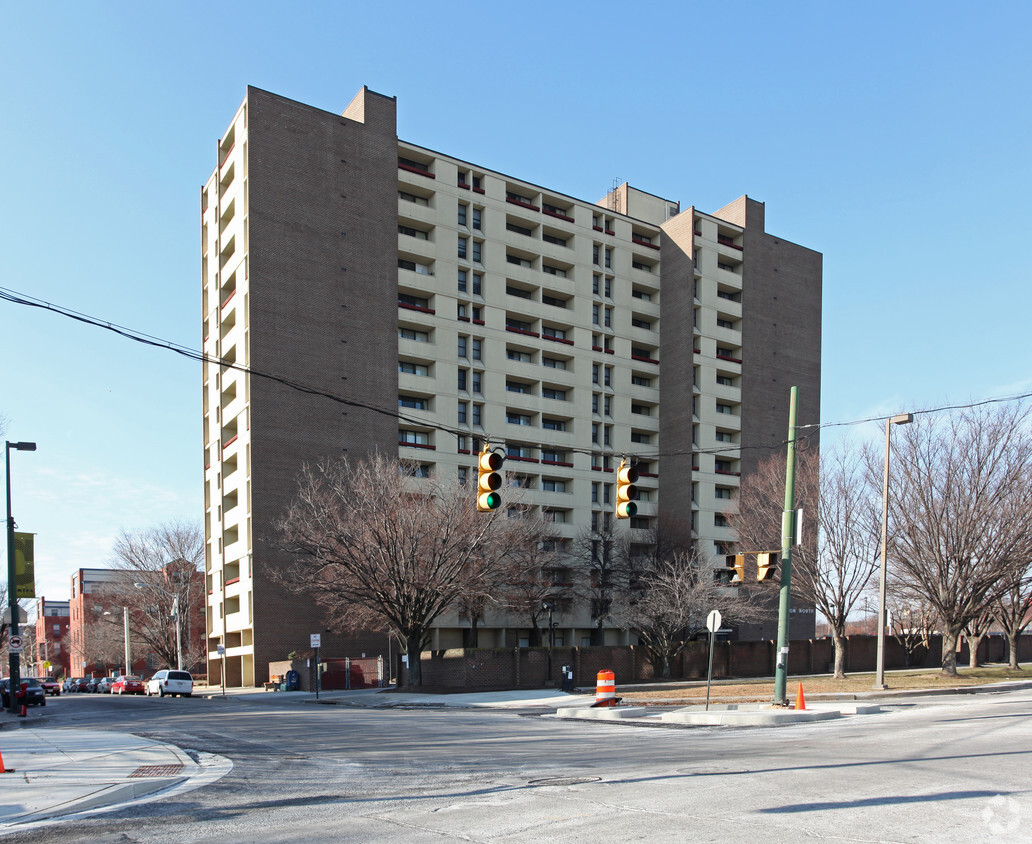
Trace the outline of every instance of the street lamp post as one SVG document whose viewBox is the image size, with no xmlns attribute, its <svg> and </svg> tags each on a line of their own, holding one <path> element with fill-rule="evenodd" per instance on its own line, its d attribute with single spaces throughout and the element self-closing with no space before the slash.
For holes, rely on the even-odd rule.
<svg viewBox="0 0 1032 844">
<path fill-rule="evenodd" d="M 10 620 L 8 641 L 11 642 L 11 637 L 19 635 L 19 610 L 17 594 L 17 578 L 15 548 L 15 527 L 12 515 L 10 470 L 10 450 L 36 451 L 36 442 L 15 442 L 5 441 L 6 480 L 6 512 L 8 567 L 8 583 Z M 20 655 L 9 648 L 9 712 L 16 714 L 20 708 L 16 701 L 15 693 L 20 687 Z"/>
<path fill-rule="evenodd" d="M 904 412 L 886 420 L 882 518 L 881 533 L 881 562 L 879 582 L 879 612 L 877 622 L 878 628 L 875 689 L 882 690 L 887 688 L 884 679 L 884 662 L 886 598 L 887 546 L 888 502 L 890 450 L 890 431 L 893 424 L 897 425 L 910 424 L 913 420 L 912 414 Z"/>
<path fill-rule="evenodd" d="M 176 642 L 177 654 L 177 669 L 182 670 L 183 664 L 183 658 L 181 632 L 180 603 L 180 597 L 178 593 L 170 592 L 159 586 L 152 584 L 147 584 L 139 582 L 134 584 L 136 588 L 142 589 L 151 588 L 163 593 L 173 599 L 173 615 L 175 619 Z"/>
<path fill-rule="evenodd" d="M 123 610 L 124 640 L 125 658 L 125 675 L 129 676 L 133 674 L 132 670 L 130 636 L 129 615 L 129 607 L 124 605 Z M 110 612 L 105 611 L 103 615 L 111 615 Z"/>
<path fill-rule="evenodd" d="M 552 681 L 553 654 L 554 638 L 553 616 L 554 606 L 554 602 L 544 602 L 541 607 L 548 612 L 548 622 L 549 632 L 547 662 L 547 672 L 546 685 L 551 685 Z"/>
</svg>

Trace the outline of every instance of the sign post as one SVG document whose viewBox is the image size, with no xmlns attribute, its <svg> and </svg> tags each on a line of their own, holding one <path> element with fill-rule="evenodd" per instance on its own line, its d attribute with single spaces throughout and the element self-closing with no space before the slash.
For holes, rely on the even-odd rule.
<svg viewBox="0 0 1032 844">
<path fill-rule="evenodd" d="M 720 628 L 722 621 L 721 613 L 717 610 L 713 610 L 708 614 L 706 625 L 710 634 L 709 639 L 709 647 L 706 702 L 705 711 L 708 711 L 710 695 L 710 687 L 712 678 L 714 646 L 715 634 Z"/>
<path fill-rule="evenodd" d="M 310 634 L 310 642 L 311 646 L 315 651 L 316 673 L 316 681 L 315 685 L 316 697 L 318 701 L 321 682 L 321 665 L 319 657 L 319 651 L 321 644 L 321 634 Z"/>
</svg>

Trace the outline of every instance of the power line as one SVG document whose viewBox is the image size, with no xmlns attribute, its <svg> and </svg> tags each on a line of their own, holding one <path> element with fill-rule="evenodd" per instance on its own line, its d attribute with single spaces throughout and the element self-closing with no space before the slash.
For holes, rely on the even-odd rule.
<svg viewBox="0 0 1032 844">
<path fill-rule="evenodd" d="M 48 311 L 90 326 L 110 331 L 126 339 L 154 347 L 166 349 L 194 361 L 215 365 L 272 381 L 299 392 L 328 399 L 337 403 L 387 416 L 401 422 L 435 430 L 460 438 L 474 435 L 470 430 L 454 428 L 401 413 L 393 408 L 385 408 L 345 397 L 284 376 L 255 369 L 235 362 L 212 357 L 203 352 L 105 320 L 8 289 L 0 286 L 0 299 L 16 304 Z M 640 452 L 628 455 L 640 460 L 648 460 L 666 457 L 705 454 L 734 454 L 752 450 L 775 450 L 787 444 L 787 439 L 771 443 L 748 445 L 732 444 L 701 449 L 697 448 Z M 917 416 L 982 406 L 990 404 L 1018 401 L 1032 397 L 1032 392 L 1017 395 L 991 398 L 973 402 L 912 411 Z M 874 416 L 852 421 L 811 423 L 797 426 L 796 431 L 809 429 L 815 432 L 823 428 L 846 427 L 884 421 L 885 416 Z M 562 451 L 590 455 L 598 454 L 598 450 L 572 447 L 562 447 Z M 804 442 L 809 442 L 811 433 L 802 438 Z M 504 437 L 507 442 L 520 438 Z M 485 434 L 485 442 L 492 438 Z"/>
</svg>

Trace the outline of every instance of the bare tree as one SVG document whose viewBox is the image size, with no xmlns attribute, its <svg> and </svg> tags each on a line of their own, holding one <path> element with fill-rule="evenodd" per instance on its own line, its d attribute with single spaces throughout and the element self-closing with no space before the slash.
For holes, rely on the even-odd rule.
<svg viewBox="0 0 1032 844">
<path fill-rule="evenodd" d="M 969 651 L 969 668 L 975 669 L 980 666 L 979 651 L 981 642 L 988 633 L 994 620 L 993 613 L 993 605 L 986 605 L 972 618 L 968 621 L 964 628 L 964 633 L 967 639 Z"/>
<path fill-rule="evenodd" d="M 962 630 L 988 606 L 1003 597 L 1020 581 L 1032 556 L 1032 437 L 1028 431 L 1029 409 L 1021 405 L 973 408 L 935 420 L 926 416 L 903 428 L 897 438 L 892 465 L 895 477 L 889 501 L 891 565 L 898 580 L 926 597 L 938 613 L 943 629 L 942 674 L 956 676 L 956 645 Z"/>
<path fill-rule="evenodd" d="M 501 573 L 502 584 L 498 599 L 500 607 L 513 615 L 526 619 L 530 630 L 529 643 L 532 647 L 541 646 L 543 642 L 541 622 L 548 616 L 546 605 L 550 603 L 561 613 L 572 597 L 572 584 L 568 565 L 560 549 L 560 541 L 548 535 L 548 523 L 539 523 L 540 534 L 528 536 L 513 545 L 502 566 Z"/>
<path fill-rule="evenodd" d="M 828 622 L 834 645 L 834 677 L 845 677 L 845 634 L 848 618 L 861 599 L 877 569 L 879 533 L 876 493 L 866 481 L 865 464 L 859 453 L 844 445 L 819 455 L 815 449 L 798 451 L 795 475 L 795 507 L 803 509 L 812 527 L 792 552 L 793 594 L 812 603 Z M 725 515 L 738 534 L 739 547 L 750 550 L 773 550 L 781 548 L 781 523 L 784 506 L 786 465 L 784 456 L 774 456 L 760 463 L 756 471 L 742 479 L 738 508 Z"/>
<path fill-rule="evenodd" d="M 592 622 L 592 627 L 589 640 L 591 645 L 603 645 L 605 628 L 614 624 L 616 616 L 620 614 L 623 602 L 627 599 L 629 584 L 627 551 L 624 534 L 615 529 L 609 513 L 603 513 L 601 523 L 596 529 L 584 530 L 575 538 L 571 558 L 575 571 L 575 589 L 579 596 L 589 603 Z"/>
<path fill-rule="evenodd" d="M 145 649 L 139 656 L 151 654 L 161 663 L 172 666 L 177 664 L 177 628 L 180 636 L 184 658 L 184 668 L 201 662 L 205 658 L 204 647 L 190 622 L 196 614 L 204 617 L 205 592 L 202 569 L 204 562 L 204 535 L 200 526 L 180 521 L 171 521 L 153 528 L 136 532 L 122 532 L 115 544 L 113 568 L 119 573 L 105 594 L 107 604 L 112 608 L 125 606 L 130 608 L 131 638 Z M 179 618 L 174 617 L 177 603 L 180 611 Z"/>
<path fill-rule="evenodd" d="M 895 588 L 887 597 L 886 603 L 890 619 L 890 632 L 904 650 L 904 667 L 908 668 L 917 661 L 918 654 L 929 651 L 931 647 L 931 637 L 936 628 L 936 613 L 929 603 L 918 595 Z"/>
<path fill-rule="evenodd" d="M 330 461 L 302 469 L 297 496 L 279 525 L 284 547 L 296 560 L 284 573 L 285 586 L 309 594 L 325 609 L 330 627 L 343 630 L 390 628 L 407 652 L 410 685 L 421 685 L 420 653 L 429 643 L 433 622 L 445 611 L 456 606 L 461 598 L 472 601 L 478 588 L 492 581 L 491 570 L 506 553 L 506 512 L 477 513 L 472 489 L 437 478 L 416 478 L 403 462 L 379 454 L 364 462 Z"/>
<path fill-rule="evenodd" d="M 636 572 L 631 598 L 619 609 L 618 620 L 636 634 L 639 643 L 659 677 L 670 678 L 672 663 L 694 636 L 704 629 L 709 612 L 717 609 L 728 622 L 735 623 L 758 620 L 766 614 L 749 590 L 714 585 L 711 572 L 702 554 L 693 550 L 653 558 L 647 567 Z"/>
<path fill-rule="evenodd" d="M 1018 645 L 1019 637 L 1032 620 L 1032 569 L 1026 569 L 1024 576 L 1015 582 L 1008 591 L 998 597 L 992 604 L 994 618 L 1003 630 L 1008 640 L 1008 667 L 1013 670 L 1021 670 L 1018 661 Z"/>
</svg>

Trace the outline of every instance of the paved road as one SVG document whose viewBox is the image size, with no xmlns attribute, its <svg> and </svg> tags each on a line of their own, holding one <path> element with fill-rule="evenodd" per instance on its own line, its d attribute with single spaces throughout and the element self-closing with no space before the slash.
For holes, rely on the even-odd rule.
<svg viewBox="0 0 1032 844">
<path fill-rule="evenodd" d="M 1032 759 L 1032 691 L 895 702 L 883 714 L 771 729 L 652 728 L 613 723 L 559 721 L 528 712 L 430 709 L 391 710 L 305 705 L 275 694 L 249 702 L 68 696 L 48 702 L 46 729 L 116 730 L 232 759 L 234 769 L 211 786 L 17 834 L 19 842 L 340 841 L 436 842 L 441 841 L 731 841 L 796 842 L 808 839 L 836 841 L 1032 841 L 1032 802 L 1028 773 Z"/>
</svg>

